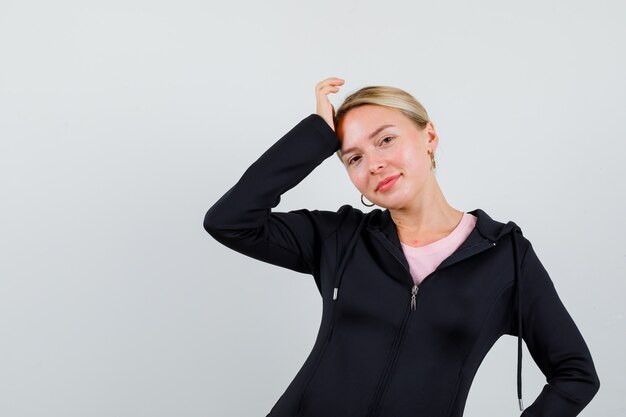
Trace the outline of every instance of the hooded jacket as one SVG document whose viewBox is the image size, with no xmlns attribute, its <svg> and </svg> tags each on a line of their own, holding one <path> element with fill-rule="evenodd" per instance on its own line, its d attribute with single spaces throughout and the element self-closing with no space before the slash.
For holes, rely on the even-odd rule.
<svg viewBox="0 0 626 417">
<path fill-rule="evenodd" d="M 247 169 L 238 181 L 207 212 L 204 219 L 204 229 L 220 243 L 247 256 L 298 272 L 312 275 L 322 298 L 322 316 L 318 334 L 311 352 L 299 371 L 267 416 L 274 417 L 461 417 L 472 381 L 482 360 L 496 341 L 504 334 L 518 337 L 517 392 L 522 417 L 575 417 L 592 400 L 600 384 L 591 355 L 580 332 L 558 296 L 553 283 L 519 226 L 512 221 L 500 223 L 478 208 L 468 212 L 478 217 L 476 226 L 464 242 L 418 285 L 414 284 L 389 210 L 374 209 L 366 213 L 345 204 L 336 211 L 299 209 L 287 212 L 271 211 L 279 204 L 282 194 L 295 186 L 323 161 L 340 148 L 339 140 L 332 128 L 318 114 L 311 114 L 301 121 L 274 144 Z M 547 381 L 539 395 L 529 407 L 523 409 L 521 379 L 522 339 Z"/>
</svg>

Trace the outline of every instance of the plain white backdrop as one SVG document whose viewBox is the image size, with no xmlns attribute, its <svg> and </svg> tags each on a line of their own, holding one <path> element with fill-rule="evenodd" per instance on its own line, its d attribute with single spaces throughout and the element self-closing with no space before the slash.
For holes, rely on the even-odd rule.
<svg viewBox="0 0 626 417">
<path fill-rule="evenodd" d="M 9 417 L 266 416 L 297 372 L 313 346 L 321 316 L 321 300 L 312 277 L 251 259 L 220 245 L 203 230 L 204 213 L 266 149 L 315 109 L 314 84 L 333 75 L 347 80 L 339 93 L 330 97 L 336 109 L 350 92 L 367 85 L 391 85 L 405 89 L 424 104 L 439 133 L 437 177 L 449 204 L 465 212 L 480 207 L 498 221 L 514 220 L 532 243 L 590 348 L 602 386 L 581 416 L 624 416 L 626 243 L 625 144 L 626 7 L 621 1 L 425 2 L 391 1 L 242 2 L 170 1 L 0 1 L 0 210 L 0 415 Z M 516 337 L 504 336 L 493 346 L 474 379 L 465 410 L 466 417 L 519 416 L 516 393 Z M 369 211 L 334 154 L 296 187 L 284 194 L 277 211 L 301 208 L 336 210 L 345 203 Z M 532 404 L 546 381 L 524 346 L 523 386 L 525 406 Z"/>
</svg>

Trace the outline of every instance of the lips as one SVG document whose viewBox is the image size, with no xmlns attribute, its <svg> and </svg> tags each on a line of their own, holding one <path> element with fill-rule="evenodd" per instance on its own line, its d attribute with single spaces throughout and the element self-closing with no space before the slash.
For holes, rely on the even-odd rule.
<svg viewBox="0 0 626 417">
<path fill-rule="evenodd" d="M 401 176 L 400 175 L 400 174 L 392 176 L 388 177 L 387 177 L 378 183 L 376 190 L 377 191 L 386 184 L 392 181 L 394 181 Z"/>
</svg>

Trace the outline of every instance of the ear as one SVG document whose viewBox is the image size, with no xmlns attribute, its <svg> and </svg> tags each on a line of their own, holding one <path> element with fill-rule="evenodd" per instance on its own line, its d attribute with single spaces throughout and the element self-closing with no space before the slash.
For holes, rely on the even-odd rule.
<svg viewBox="0 0 626 417">
<path fill-rule="evenodd" d="M 424 129 L 425 134 L 426 132 L 427 140 L 427 146 L 434 152 L 436 151 L 439 141 L 438 135 L 437 135 L 434 124 L 432 121 L 428 121 L 426 126 Z"/>
</svg>

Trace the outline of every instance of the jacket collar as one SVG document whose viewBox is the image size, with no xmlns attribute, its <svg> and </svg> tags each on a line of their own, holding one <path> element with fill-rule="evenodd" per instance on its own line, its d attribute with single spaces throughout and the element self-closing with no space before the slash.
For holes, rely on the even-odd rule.
<svg viewBox="0 0 626 417">
<path fill-rule="evenodd" d="M 492 242 L 495 242 L 508 233 L 517 226 L 512 220 L 505 224 L 495 220 L 479 207 L 467 213 L 477 216 L 476 227 L 468 239 L 470 244 L 475 243 L 477 239 L 485 238 Z M 378 230 L 385 234 L 386 237 L 399 248 L 401 247 L 395 224 L 392 219 L 389 210 L 374 209 L 368 214 L 370 217 L 367 227 L 368 230 Z"/>
</svg>

